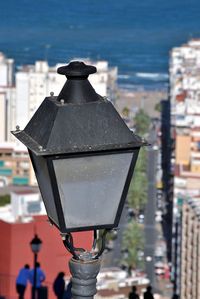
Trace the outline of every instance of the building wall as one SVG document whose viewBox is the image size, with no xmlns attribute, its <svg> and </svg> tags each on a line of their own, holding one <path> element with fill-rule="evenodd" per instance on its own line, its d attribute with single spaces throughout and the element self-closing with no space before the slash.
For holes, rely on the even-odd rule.
<svg viewBox="0 0 200 299">
<path fill-rule="evenodd" d="M 173 232 L 176 231 L 175 227 L 177 220 L 180 216 L 181 206 L 187 198 L 191 199 L 200 197 L 200 130 L 200 112 L 200 86 L 199 82 L 200 70 L 200 40 L 191 40 L 186 44 L 176 48 L 172 49 L 170 60 L 170 91 L 171 113 L 172 137 L 174 140 L 174 147 L 172 151 L 172 159 L 174 180 L 173 185 Z M 177 243 L 176 237 L 178 237 L 174 232 L 173 239 L 174 237 L 173 244 Z M 179 282 L 182 274 L 179 268 L 174 271 L 180 273 Z M 174 256 L 173 260 L 175 260 L 176 251 L 172 252 Z M 174 267 L 182 267 L 182 266 L 174 265 Z M 190 274 L 190 272 L 186 272 L 186 276 Z M 196 255 L 194 255 L 193 259 L 196 259 Z M 186 225 L 190 225 L 190 221 Z"/>
<path fill-rule="evenodd" d="M 21 191 L 23 192 L 17 191 L 13 192 L 11 192 L 11 210 L 13 222 L 18 222 L 22 220 L 24 222 L 31 217 L 35 215 L 46 215 L 46 211 L 40 194 L 39 191 Z"/>
<path fill-rule="evenodd" d="M 14 78 L 13 74 L 13 70 L 14 66 L 13 67 L 14 62 L 13 59 L 7 59 L 5 55 L 1 52 L 0 53 L 0 87 L 5 87 L 12 86 L 13 84 L 13 78 Z"/>
<path fill-rule="evenodd" d="M 34 185 L 35 179 L 34 181 L 34 177 L 32 174 L 32 169 L 30 165 L 30 161 L 27 150 L 24 146 L 20 145 L 21 146 L 16 146 L 15 144 L 11 143 L 3 143 L 1 144 L 0 145 L 0 180 L 2 184 L 6 184 L 23 185 Z"/>
<path fill-rule="evenodd" d="M 163 217 L 162 226 L 165 239 L 167 243 L 167 258 L 170 263 L 171 261 L 171 252 L 172 230 L 172 206 L 173 196 L 172 194 L 173 184 L 171 176 L 171 139 L 170 132 L 171 128 L 170 119 L 170 103 L 169 99 L 161 101 L 161 132 L 162 132 L 161 136 L 161 140 L 162 148 L 161 146 L 162 162 L 162 166 L 163 174 L 162 178 L 163 186 L 163 199 L 165 207 L 165 212 L 164 210 Z"/>
<path fill-rule="evenodd" d="M 29 120 L 33 115 L 46 96 L 49 96 L 51 91 L 57 96 L 60 92 L 63 86 L 66 81 L 66 77 L 57 74 L 57 68 L 62 65 L 58 64 L 51 68 L 46 61 L 36 61 L 34 65 L 28 65 L 24 67 L 18 72 L 16 74 L 16 124 L 14 125 L 19 125 L 23 129 Z M 110 96 L 114 99 L 115 86 L 117 78 L 117 69 L 109 69 L 107 61 L 100 61 L 93 63 L 97 68 L 98 72 L 90 76 L 89 80 L 93 86 L 97 93 L 103 96 Z M 85 61 L 86 63 L 91 64 L 91 61 Z"/>
<path fill-rule="evenodd" d="M 19 129 L 24 129 L 25 125 L 28 123 L 29 119 L 29 100 L 28 102 L 29 96 L 29 79 L 26 73 L 21 72 L 17 72 L 16 75 L 16 123 L 13 129 L 14 130 L 17 125 L 21 128 Z"/>
<path fill-rule="evenodd" d="M 184 203 L 182 209 L 182 220 L 181 227 L 182 225 L 181 240 L 181 260 L 180 283 L 180 291 L 181 299 L 185 299 L 189 298 L 198 299 L 200 294 L 200 286 L 199 282 L 200 270 L 199 266 L 200 258 L 200 248 L 199 244 L 200 240 L 200 220 L 199 215 L 200 199 L 194 200 L 189 200 Z"/>
<path fill-rule="evenodd" d="M 0 121 L 0 142 L 4 142 L 9 140 L 9 132 L 10 126 L 13 122 L 14 119 L 11 118 L 12 113 L 14 105 L 13 104 L 13 95 L 15 94 L 14 83 L 14 61 L 11 59 L 7 59 L 5 55 L 4 54 L 0 52 Z"/>
<path fill-rule="evenodd" d="M 1 122 L 0 127 L 0 142 L 4 142 L 6 139 L 6 94 L 4 92 L 0 92 L 0 118 Z"/>
<path fill-rule="evenodd" d="M 14 101 L 13 103 L 15 93 L 14 82 L 13 77 L 14 79 L 13 63 L 15 62 L 11 59 L 7 59 L 4 54 L 0 52 L 0 121 L 1 119 L 0 126 L 0 142 L 2 142 L 9 141 L 10 135 L 9 133 L 10 127 L 13 123 L 14 120 L 13 115 Z"/>
<path fill-rule="evenodd" d="M 0 220 L 0 234 L 1 238 L 0 255 L 0 295 L 5 296 L 5 295 L 10 293 L 10 279 L 9 279 L 11 271 L 11 226 L 7 223 Z"/>
</svg>

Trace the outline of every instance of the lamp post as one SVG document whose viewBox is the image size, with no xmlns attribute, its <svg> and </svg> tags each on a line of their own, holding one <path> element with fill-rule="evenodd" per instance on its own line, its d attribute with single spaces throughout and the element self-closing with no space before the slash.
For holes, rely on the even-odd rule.
<svg viewBox="0 0 200 299">
<path fill-rule="evenodd" d="M 36 291 L 36 274 L 37 276 L 36 267 L 37 259 L 37 255 L 39 252 L 41 248 L 42 242 L 38 237 L 36 233 L 33 239 L 32 239 L 30 243 L 31 249 L 34 255 L 34 273 L 33 282 L 32 295 L 32 299 L 35 299 L 36 295 L 35 297 Z"/>
<path fill-rule="evenodd" d="M 66 66 L 58 68 L 58 73 L 66 76 L 67 80 L 58 96 L 51 95 L 44 100 L 25 128 L 21 131 L 18 126 L 13 133 L 15 137 L 25 144 L 28 149 L 49 220 L 53 224 L 59 229 L 65 246 L 73 256 L 69 264 L 72 275 L 72 292 L 73 298 L 87 297 L 91 299 L 96 292 L 96 279 L 100 266 L 100 257 L 105 247 L 105 240 L 107 232 L 117 227 L 119 222 L 140 147 L 146 143 L 128 128 L 109 100 L 97 94 L 88 80 L 88 76 L 96 72 L 96 68 L 75 60 Z M 82 248 L 74 248 L 72 232 L 93 230 L 94 236 L 93 248 L 89 252 Z M 94 251 L 97 242 L 97 230 L 103 230 L 101 237 L 101 246 L 98 252 Z"/>
</svg>

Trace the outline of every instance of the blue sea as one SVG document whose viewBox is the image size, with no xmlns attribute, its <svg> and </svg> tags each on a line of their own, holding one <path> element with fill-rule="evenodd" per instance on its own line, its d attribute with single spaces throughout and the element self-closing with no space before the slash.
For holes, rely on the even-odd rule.
<svg viewBox="0 0 200 299">
<path fill-rule="evenodd" d="M 88 57 L 95 60 L 100 59 L 108 60 L 111 66 L 117 66 L 119 70 L 119 85 L 123 88 L 130 89 L 141 88 L 162 89 L 167 88 L 168 74 L 169 53 L 172 47 L 180 46 L 191 38 L 200 38 L 200 0 L 100 0 L 16 0 L 1 1 L 0 10 L 0 50 L 10 57 L 14 58 L 17 66 L 24 64 L 31 64 L 36 60 L 47 59 L 51 65 L 61 62 L 68 62 L 71 58 Z"/>
</svg>

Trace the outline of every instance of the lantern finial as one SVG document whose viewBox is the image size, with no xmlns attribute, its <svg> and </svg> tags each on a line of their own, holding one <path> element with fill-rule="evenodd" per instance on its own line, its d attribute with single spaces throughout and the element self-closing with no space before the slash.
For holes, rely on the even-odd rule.
<svg viewBox="0 0 200 299">
<path fill-rule="evenodd" d="M 73 61 L 68 64 L 68 65 L 60 67 L 57 70 L 58 74 L 65 75 L 68 79 L 57 98 L 58 101 L 64 100 L 65 103 L 71 103 L 78 104 L 76 103 L 94 102 L 99 101 L 100 97 L 95 91 L 93 87 L 91 85 L 87 78 L 91 74 L 96 73 L 96 67 L 89 65 L 85 65 L 85 63 L 83 62 L 77 61 Z"/>
</svg>

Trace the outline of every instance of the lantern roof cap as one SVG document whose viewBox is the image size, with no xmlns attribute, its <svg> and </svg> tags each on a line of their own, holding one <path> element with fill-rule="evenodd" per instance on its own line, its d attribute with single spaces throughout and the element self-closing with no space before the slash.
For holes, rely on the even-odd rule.
<svg viewBox="0 0 200 299">
<path fill-rule="evenodd" d="M 30 242 L 30 244 L 34 245 L 35 243 L 35 245 L 42 244 L 42 242 L 40 238 L 39 238 L 37 234 L 36 233 L 34 237 Z"/>
<path fill-rule="evenodd" d="M 91 74 L 96 73 L 97 70 L 96 67 L 90 65 L 86 65 L 84 62 L 80 61 L 73 61 L 68 64 L 69 65 L 59 67 L 57 70 L 57 73 L 63 75 L 64 75 L 68 78 L 73 77 L 82 77 L 86 76 L 87 77 Z"/>
<path fill-rule="evenodd" d="M 97 94 L 87 79 L 89 74 L 96 72 L 96 68 L 92 66 L 87 66 L 81 62 L 71 62 L 69 65 L 59 68 L 58 73 L 66 75 L 68 79 L 60 93 L 57 97 L 52 95 L 50 97 L 46 97 L 27 125 L 24 130 L 20 130 L 17 126 L 16 131 L 12 131 L 15 137 L 21 141 L 26 147 L 37 155 L 51 155 L 68 154 L 88 152 L 93 152 L 130 149 L 137 148 L 146 144 L 141 138 L 136 135 L 129 129 L 116 110 L 110 101 Z"/>
</svg>

